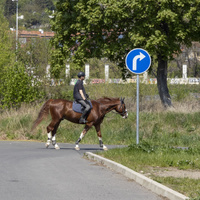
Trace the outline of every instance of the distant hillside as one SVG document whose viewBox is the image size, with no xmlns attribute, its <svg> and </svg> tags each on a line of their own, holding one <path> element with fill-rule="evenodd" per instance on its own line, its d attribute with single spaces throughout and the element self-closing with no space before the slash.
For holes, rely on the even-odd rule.
<svg viewBox="0 0 200 200">
<path fill-rule="evenodd" d="M 20 19 L 19 22 L 19 28 L 24 29 L 36 29 L 40 28 L 49 29 L 49 14 L 45 11 L 51 11 L 55 10 L 55 5 L 57 0 L 19 0 L 18 2 L 18 6 L 19 16 L 23 15 L 25 19 Z M 0 5 L 1 5 L 4 11 L 4 16 L 8 19 L 10 27 L 15 27 L 16 21 L 15 17 L 16 13 L 16 3 L 11 0 L 0 0 L 3 1 Z"/>
</svg>

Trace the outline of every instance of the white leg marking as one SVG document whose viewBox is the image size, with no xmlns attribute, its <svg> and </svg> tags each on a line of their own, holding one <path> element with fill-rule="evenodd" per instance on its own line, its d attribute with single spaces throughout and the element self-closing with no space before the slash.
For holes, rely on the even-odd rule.
<svg viewBox="0 0 200 200">
<path fill-rule="evenodd" d="M 56 142 L 55 146 L 54 146 L 56 150 L 59 150 L 60 148 Z"/>
<path fill-rule="evenodd" d="M 52 137 L 52 135 L 50 131 L 49 133 L 47 133 L 48 138 L 51 139 Z"/>
<path fill-rule="evenodd" d="M 53 144 L 55 149 L 57 150 L 61 149 L 60 148 L 56 142 L 56 136 L 55 134 L 52 138 L 52 144 Z"/>
<path fill-rule="evenodd" d="M 48 148 L 51 142 L 51 140 L 47 140 L 47 143 L 45 144 L 46 148 Z"/>
<path fill-rule="evenodd" d="M 56 140 L 56 136 L 54 135 L 52 138 L 53 142 L 54 141 Z"/>
<path fill-rule="evenodd" d="M 76 144 L 75 148 L 76 150 L 80 150 L 80 148 L 78 144 Z"/>
<path fill-rule="evenodd" d="M 103 146 L 103 150 L 105 150 L 105 151 L 109 149 L 104 145 Z"/>
<path fill-rule="evenodd" d="M 51 141 L 52 135 L 50 131 L 48 134 L 47 132 L 48 139 L 45 145 L 46 147 L 47 149 L 51 143 Z"/>
<path fill-rule="evenodd" d="M 84 136 L 83 131 L 80 136 L 81 141 Z"/>
</svg>

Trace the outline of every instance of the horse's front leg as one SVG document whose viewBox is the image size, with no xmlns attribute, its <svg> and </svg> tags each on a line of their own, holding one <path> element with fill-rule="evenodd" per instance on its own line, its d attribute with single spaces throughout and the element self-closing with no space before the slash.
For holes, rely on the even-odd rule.
<svg viewBox="0 0 200 200">
<path fill-rule="evenodd" d="M 76 144 L 75 148 L 76 150 L 80 150 L 79 143 L 83 138 L 87 132 L 90 128 L 90 127 L 86 125 L 84 129 L 80 135 L 79 139 L 77 140 L 75 144 Z"/>
<path fill-rule="evenodd" d="M 98 126 L 95 126 L 97 134 L 99 141 L 100 147 L 104 149 L 102 150 L 108 150 L 108 148 L 103 144 L 101 132 L 100 127 L 100 125 L 96 125 Z"/>
</svg>

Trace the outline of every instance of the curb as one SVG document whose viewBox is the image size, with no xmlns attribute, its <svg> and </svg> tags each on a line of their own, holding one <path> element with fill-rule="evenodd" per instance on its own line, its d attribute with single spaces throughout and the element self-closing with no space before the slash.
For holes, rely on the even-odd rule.
<svg viewBox="0 0 200 200">
<path fill-rule="evenodd" d="M 137 183 L 148 189 L 152 192 L 167 198 L 171 200 L 189 200 L 189 197 L 184 196 L 184 195 L 165 186 L 149 178 L 126 167 L 120 164 L 110 160 L 97 155 L 90 152 L 86 152 L 85 154 L 87 158 L 103 165 L 119 173 L 120 173 L 126 177 L 133 180 Z"/>
</svg>

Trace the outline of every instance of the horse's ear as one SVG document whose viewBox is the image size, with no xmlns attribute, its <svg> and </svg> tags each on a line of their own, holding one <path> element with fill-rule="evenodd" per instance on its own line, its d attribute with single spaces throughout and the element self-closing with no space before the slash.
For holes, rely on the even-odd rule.
<svg viewBox="0 0 200 200">
<path fill-rule="evenodd" d="M 121 100 L 124 102 L 125 98 L 125 97 Z"/>
</svg>

